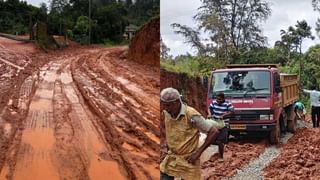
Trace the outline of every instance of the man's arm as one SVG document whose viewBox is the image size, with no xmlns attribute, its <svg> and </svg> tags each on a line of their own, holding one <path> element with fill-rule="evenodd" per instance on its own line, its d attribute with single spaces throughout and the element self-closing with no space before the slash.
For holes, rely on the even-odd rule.
<svg viewBox="0 0 320 180">
<path fill-rule="evenodd" d="M 160 116 L 160 161 L 161 163 L 166 156 L 167 154 L 167 149 L 166 138 L 165 129 L 164 116 L 164 112 L 162 112 Z"/>
<path fill-rule="evenodd" d="M 217 139 L 218 133 L 219 132 L 215 127 L 211 127 L 208 133 L 207 132 L 207 136 L 204 143 L 202 144 L 200 148 L 199 148 L 186 159 L 189 163 L 194 164 L 196 160 L 200 158 L 201 155 L 206 148 L 211 145 L 211 143 L 215 141 Z"/>
<path fill-rule="evenodd" d="M 228 116 L 233 114 L 234 112 L 234 108 L 232 104 L 229 104 L 228 107 L 228 111 L 222 115 L 221 114 L 221 119 L 224 119 L 225 116 Z"/>
<path fill-rule="evenodd" d="M 202 132 L 207 134 L 207 136 L 204 143 L 194 152 L 186 159 L 189 163 L 193 164 L 197 159 L 199 159 L 204 150 L 214 142 L 217 138 L 219 131 L 209 123 L 201 116 L 193 116 L 191 121 L 194 125 L 197 128 Z"/>
<path fill-rule="evenodd" d="M 224 119 L 226 115 L 227 116 L 231 115 L 235 112 L 231 111 L 229 111 L 227 112 L 222 115 L 221 114 L 221 119 Z"/>
<path fill-rule="evenodd" d="M 207 113 L 208 111 L 208 116 L 206 117 L 210 118 L 212 116 L 211 111 L 209 106 Z"/>
<path fill-rule="evenodd" d="M 210 118 L 212 116 L 211 112 L 213 108 L 213 103 L 211 103 L 208 108 L 208 117 L 206 118 Z"/>
<path fill-rule="evenodd" d="M 302 89 L 304 93 L 311 93 L 312 91 L 311 90 L 303 89 Z"/>
</svg>

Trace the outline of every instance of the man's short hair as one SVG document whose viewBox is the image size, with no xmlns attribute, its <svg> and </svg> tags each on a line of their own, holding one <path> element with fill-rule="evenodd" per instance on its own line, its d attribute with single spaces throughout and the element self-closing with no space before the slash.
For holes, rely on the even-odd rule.
<svg viewBox="0 0 320 180">
<path fill-rule="evenodd" d="M 219 93 L 215 96 L 220 97 L 224 99 L 225 99 L 225 96 L 223 92 L 219 92 Z"/>
</svg>

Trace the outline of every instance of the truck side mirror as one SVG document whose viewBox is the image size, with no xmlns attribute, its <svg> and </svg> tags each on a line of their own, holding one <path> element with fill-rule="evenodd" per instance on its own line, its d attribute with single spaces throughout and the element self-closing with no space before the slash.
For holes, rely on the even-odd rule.
<svg viewBox="0 0 320 180">
<path fill-rule="evenodd" d="M 274 84 L 276 94 L 277 93 L 278 93 L 282 92 L 280 79 L 280 75 L 277 73 L 275 73 L 274 79 L 275 83 Z"/>
<path fill-rule="evenodd" d="M 202 80 L 203 78 L 203 84 L 204 88 L 207 88 L 208 86 L 208 76 L 203 76 Z"/>
<path fill-rule="evenodd" d="M 280 86 L 276 87 L 275 88 L 275 92 L 278 93 L 282 92 L 282 90 Z"/>
</svg>

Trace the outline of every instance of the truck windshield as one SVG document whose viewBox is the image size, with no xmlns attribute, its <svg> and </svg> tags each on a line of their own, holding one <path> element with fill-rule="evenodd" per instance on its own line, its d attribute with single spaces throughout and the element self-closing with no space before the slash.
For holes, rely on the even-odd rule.
<svg viewBox="0 0 320 180">
<path fill-rule="evenodd" d="M 244 96 L 261 95 L 265 96 L 270 95 L 270 71 L 233 71 L 231 72 L 218 72 L 213 74 L 211 85 L 209 93 L 210 93 L 211 97 L 215 96 L 217 92 L 224 92 L 228 96 Z"/>
</svg>

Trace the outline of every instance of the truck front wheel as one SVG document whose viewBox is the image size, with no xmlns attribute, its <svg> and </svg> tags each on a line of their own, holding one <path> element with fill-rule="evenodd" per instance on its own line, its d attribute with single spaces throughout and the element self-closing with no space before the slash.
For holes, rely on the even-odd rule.
<svg viewBox="0 0 320 180">
<path fill-rule="evenodd" d="M 278 144 L 280 141 L 281 132 L 280 129 L 280 124 L 278 120 L 276 126 L 272 131 L 271 131 L 269 136 L 269 140 L 271 144 Z"/>
</svg>

